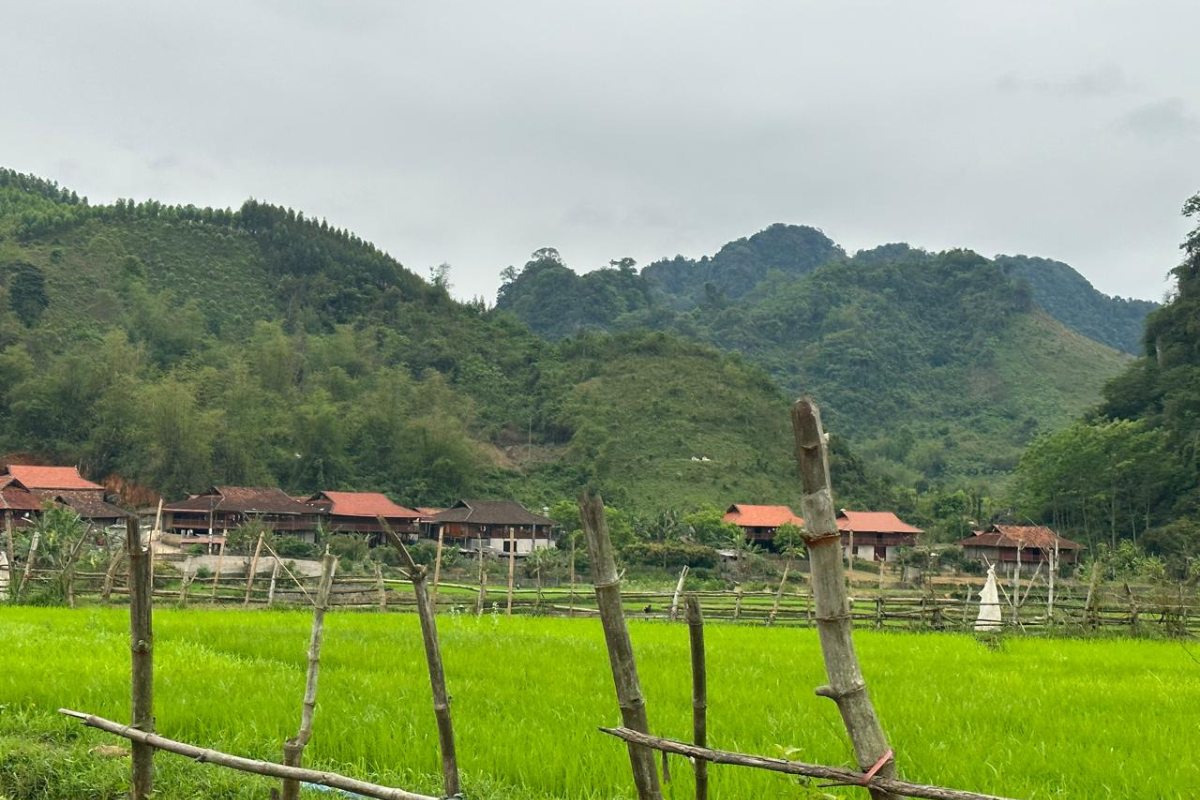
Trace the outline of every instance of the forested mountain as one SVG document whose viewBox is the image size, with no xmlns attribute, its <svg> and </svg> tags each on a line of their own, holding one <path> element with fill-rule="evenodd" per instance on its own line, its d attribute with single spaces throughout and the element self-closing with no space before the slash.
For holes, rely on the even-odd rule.
<svg viewBox="0 0 1200 800">
<path fill-rule="evenodd" d="M 1035 302 L 1052 316 L 1074 330 L 1116 349 L 1135 355 L 1142 353 L 1142 338 L 1147 315 L 1159 306 L 1155 302 L 1130 298 L 1112 297 L 1099 292 L 1081 275 L 1067 264 L 1044 258 L 1000 255 L 994 259 L 1007 275 L 1027 282 L 1032 289 Z"/>
<path fill-rule="evenodd" d="M 1096 411 L 1060 433 L 1037 440 L 1020 461 L 1015 488 L 1025 513 L 1053 521 L 1093 544 L 1104 542 L 1113 547 L 1126 538 L 1162 555 L 1177 578 L 1200 578 L 1200 364 L 1200 223 L 1183 242 L 1184 260 L 1173 272 L 1177 285 L 1172 301 L 1148 316 L 1145 337 L 1150 352 L 1137 359 L 1103 389 L 1104 401 Z M 1200 219 L 1200 194 L 1185 203 L 1184 214 Z"/>
<path fill-rule="evenodd" d="M 716 256 L 695 261 L 679 258 L 650 265 L 639 276 L 627 259 L 620 267 L 577 276 L 556 257 L 548 264 L 543 250 L 521 271 L 506 269 L 497 307 L 514 311 L 545 337 L 560 338 L 575 329 L 607 330 L 659 329 L 741 354 L 767 370 L 788 393 L 810 392 L 826 404 L 829 424 L 849 437 L 859 452 L 900 468 L 895 474 L 903 483 L 957 476 L 997 476 L 1012 470 L 1024 445 L 1040 432 L 1058 429 L 1099 400 L 1100 386 L 1119 371 L 1122 359 L 1116 351 L 1063 325 L 1049 310 L 1067 308 L 1068 290 L 1046 291 L 1044 307 L 1034 282 L 1012 274 L 1021 260 L 993 261 L 968 251 L 931 253 L 897 242 L 846 256 L 838 246 L 813 228 L 775 225 L 751 237 L 726 245 Z M 1093 307 L 1097 330 L 1114 316 L 1098 302 Z M 1126 303 L 1102 297 L 1078 275 L 1083 290 L 1110 303 Z"/>
<path fill-rule="evenodd" d="M 512 495 L 536 507 L 573 496 L 589 480 L 639 514 L 730 502 L 796 502 L 784 394 L 762 370 L 705 345 L 647 331 L 576 338 L 558 345 L 539 338 L 513 316 L 453 301 L 441 285 L 428 283 L 370 244 L 299 212 L 250 200 L 236 211 L 122 201 L 99 207 L 52 183 L 0 170 L 0 453 L 19 451 L 81 467 L 96 478 L 116 474 L 174 497 L 218 483 L 278 484 L 295 493 L 324 489 L 383 490 L 407 504 L 440 505 L 467 495 Z M 843 497 L 873 490 L 857 462 L 843 454 Z"/>
</svg>

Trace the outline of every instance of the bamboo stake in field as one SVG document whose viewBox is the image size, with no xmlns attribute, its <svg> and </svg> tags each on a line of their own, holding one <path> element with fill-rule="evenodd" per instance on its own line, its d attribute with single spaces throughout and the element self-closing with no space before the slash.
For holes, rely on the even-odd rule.
<svg viewBox="0 0 1200 800">
<path fill-rule="evenodd" d="M 121 546 L 112 557 L 106 569 L 102 586 L 101 600 L 105 604 L 110 602 L 111 594 L 116 571 L 118 567 L 125 557 L 127 547 Z"/>
<path fill-rule="evenodd" d="M 5 510 L 4 520 L 5 532 L 4 552 L 6 556 L 8 567 L 9 579 L 8 583 L 10 591 L 12 586 L 12 575 L 15 568 L 15 559 L 14 538 L 12 510 Z"/>
<path fill-rule="evenodd" d="M 767 622 L 768 626 L 773 626 L 775 622 L 786 586 L 790 564 L 790 558 L 788 562 L 785 566 L 769 617 Z"/>
<path fill-rule="evenodd" d="M 515 531 L 513 527 L 509 525 L 509 536 L 508 540 L 509 546 L 508 579 L 507 591 L 506 616 L 511 616 L 513 601 L 516 547 Z"/>
<path fill-rule="evenodd" d="M 854 748 L 856 759 L 864 772 L 873 769 L 882 778 L 895 778 L 895 762 L 872 703 L 854 649 L 851 620 L 842 567 L 840 532 L 837 527 L 829 475 L 827 445 L 817 405 L 809 398 L 802 398 L 793 405 L 792 416 L 797 458 L 803 487 L 802 501 L 806 523 L 804 537 L 810 555 L 810 579 L 816 607 L 816 619 L 829 685 L 819 687 L 816 694 L 832 699 L 837 705 Z M 895 795 L 885 790 L 871 789 L 873 800 L 891 800 Z"/>
<path fill-rule="evenodd" d="M 381 565 L 376 561 L 374 567 L 376 582 L 376 587 L 379 594 L 379 610 L 386 612 L 387 608 L 387 593 L 383 578 Z"/>
<path fill-rule="evenodd" d="M 117 722 L 67 709 L 59 709 L 59 713 L 78 719 L 85 725 L 133 741 L 135 749 L 140 744 L 151 749 L 158 749 L 184 756 L 197 763 L 207 763 L 254 774 L 277 778 L 290 778 L 303 783 L 325 786 L 380 800 L 440 800 L 433 797 L 370 783 L 332 773 L 286 766 L 232 755 L 142 732 Z"/>
<path fill-rule="evenodd" d="M 436 625 L 436 617 L 426 585 L 426 568 L 416 563 L 400 538 L 389 527 L 384 519 L 379 517 L 386 537 L 399 552 L 404 561 L 413 587 L 422 634 L 430 680 L 434 711 L 438 728 L 443 778 L 443 796 L 450 797 L 460 794 L 460 783 L 451 715 L 449 697 L 446 687 Z"/>
<path fill-rule="evenodd" d="M 275 556 L 274 563 L 269 584 L 267 602 L 267 607 L 270 608 L 273 604 L 275 594 L 277 579 L 280 569 L 280 562 L 278 556 Z"/>
<path fill-rule="evenodd" d="M 243 606 L 248 607 L 250 603 L 253 583 L 257 569 L 259 557 L 263 544 L 265 532 L 260 532 L 254 552 L 253 556 L 249 565 Z"/>
<path fill-rule="evenodd" d="M 154 733 L 153 699 L 152 554 L 148 546 L 142 547 L 139 524 L 137 517 L 129 517 L 126 524 L 126 543 L 129 559 L 131 658 L 131 722 L 129 727 L 148 734 Z M 153 791 L 153 747 L 135 741 L 132 747 L 132 800 L 146 800 Z"/>
<path fill-rule="evenodd" d="M 605 518 L 603 500 L 597 495 L 587 492 L 579 498 L 579 507 L 587 545 L 595 593 L 604 631 L 618 703 L 625 727 L 648 734 L 649 730 L 644 697 L 641 690 L 633 651 L 623 611 L 619 581 L 612 544 Z M 630 742 L 628 750 L 639 800 L 662 800 L 653 751 Z"/>
<path fill-rule="evenodd" d="M 477 615 L 482 615 L 485 606 L 486 598 L 486 574 L 484 564 L 484 547 L 482 538 L 477 538 L 478 556 L 478 580 Z"/>
<path fill-rule="evenodd" d="M 697 747 L 707 747 L 707 687 L 704 639 L 704 622 L 699 600 L 695 595 L 689 595 L 686 599 L 686 613 L 688 622 L 693 690 L 693 742 Z M 707 800 L 708 788 L 707 762 L 701 759 L 694 759 L 693 764 L 695 779 L 695 800 Z"/>
<path fill-rule="evenodd" d="M 673 595 L 670 610 L 670 620 L 675 621 L 678 616 L 678 609 L 680 596 L 683 590 L 689 569 L 685 564 L 681 570 L 675 591 Z"/>
<path fill-rule="evenodd" d="M 444 526 L 439 525 L 438 530 L 438 537 L 435 558 L 433 581 L 431 596 L 431 602 L 436 612 L 438 591 L 440 580 L 440 575 L 443 555 L 444 535 Z"/>
<path fill-rule="evenodd" d="M 30 548 L 19 586 L 16 595 L 18 603 L 23 599 L 25 591 L 31 576 L 36 556 L 40 541 L 40 531 L 35 529 L 31 541 Z"/>
<path fill-rule="evenodd" d="M 308 668 L 302 708 L 302 719 L 297 736 L 286 741 L 284 745 L 284 762 L 286 766 L 297 767 L 301 766 L 303 751 L 311 737 L 320 665 L 320 652 L 323 639 L 324 617 L 329 605 L 329 599 L 338 558 L 327 552 L 322 559 L 322 569 L 313 616 L 308 653 Z M 282 800 L 298 800 L 300 787 L 298 780 L 285 778 L 282 784 Z"/>
<path fill-rule="evenodd" d="M 213 579 L 212 594 L 211 598 L 214 603 L 217 599 L 218 587 L 221 575 L 225 550 L 224 535 L 218 551 L 217 563 Z"/>
</svg>

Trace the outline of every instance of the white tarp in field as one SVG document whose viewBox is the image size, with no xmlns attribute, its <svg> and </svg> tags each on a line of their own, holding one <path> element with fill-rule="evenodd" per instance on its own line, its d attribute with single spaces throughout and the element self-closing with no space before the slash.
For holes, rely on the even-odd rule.
<svg viewBox="0 0 1200 800">
<path fill-rule="evenodd" d="M 994 566 L 989 566 L 986 583 L 980 593 L 980 610 L 975 626 L 975 631 L 991 631 L 1000 629 L 1002 621 L 1001 608 Z"/>
</svg>

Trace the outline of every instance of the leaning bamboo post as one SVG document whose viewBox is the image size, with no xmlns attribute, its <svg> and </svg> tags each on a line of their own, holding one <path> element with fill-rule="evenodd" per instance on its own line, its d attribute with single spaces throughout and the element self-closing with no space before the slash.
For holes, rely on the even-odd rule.
<svg viewBox="0 0 1200 800">
<path fill-rule="evenodd" d="M 308 653 L 308 668 L 303 702 L 301 723 L 297 736 L 284 742 L 284 766 L 300 767 L 304 750 L 311 736 L 320 665 L 320 652 L 323 639 L 324 616 L 328 608 L 333 578 L 337 564 L 337 557 L 327 552 L 322 558 L 322 569 L 313 616 Z M 300 787 L 298 780 L 285 778 L 282 783 L 282 800 L 298 800 Z"/>
<path fill-rule="evenodd" d="M 370 783 L 328 772 L 290 767 L 270 762 L 255 760 L 200 747 L 135 730 L 120 723 L 73 710 L 59 709 L 59 713 L 80 720 L 83 724 L 129 740 L 143 746 L 184 756 L 197 763 L 208 763 L 244 772 L 276 778 L 290 778 L 305 783 L 334 788 L 362 796 L 384 800 L 439 800 L 433 797 Z"/>
<path fill-rule="evenodd" d="M 513 527 L 509 525 L 509 553 L 506 616 L 511 616 L 513 601 L 516 547 L 515 532 Z"/>
<path fill-rule="evenodd" d="M 787 579 L 790 566 L 790 560 L 785 566 L 769 617 L 767 622 L 768 626 L 773 626 L 775 622 L 786 586 Z"/>
<path fill-rule="evenodd" d="M 250 603 L 253 583 L 257 569 L 258 562 L 263 543 L 264 533 L 260 532 L 251 562 L 249 566 L 243 606 L 248 607 Z"/>
<path fill-rule="evenodd" d="M 931 800 L 1008 800 L 998 796 L 915 783 L 883 776 L 878 773 L 865 773 L 842 767 L 834 767 L 743 753 L 705 748 L 684 742 L 658 737 L 624 728 L 602 728 L 601 731 L 631 744 L 635 743 L 664 752 L 682 755 L 693 759 L 802 776 L 830 781 L 832 786 L 865 787 L 873 794 L 880 792 L 889 797 L 927 798 Z"/>
<path fill-rule="evenodd" d="M 743 589 L 741 585 L 736 586 L 735 599 L 735 603 L 733 617 L 734 622 L 738 622 L 741 616 L 743 596 Z"/>
<path fill-rule="evenodd" d="M 213 579 L 212 592 L 211 598 L 214 603 L 217 599 L 218 587 L 222 569 L 225 550 L 225 542 L 223 538 L 219 548 L 216 568 Z"/>
<path fill-rule="evenodd" d="M 105 572 L 101 595 L 102 602 L 107 605 L 110 601 L 116 569 L 124 558 L 127 548 L 122 547 L 113 555 Z"/>
<path fill-rule="evenodd" d="M 670 620 L 675 621 L 678 616 L 679 599 L 684 587 L 689 568 L 686 564 L 681 570 L 675 591 L 673 595 L 670 610 Z"/>
<path fill-rule="evenodd" d="M 871 770 L 885 779 L 896 777 L 895 762 L 871 700 L 854 650 L 851 619 L 842 569 L 840 534 L 836 522 L 830 481 L 826 438 L 821 424 L 819 408 L 811 399 L 802 398 L 793 405 L 792 416 L 797 458 L 802 481 L 806 544 L 810 555 L 810 579 L 816 606 L 816 620 L 829 684 L 817 688 L 816 694 L 832 699 L 837 705 L 853 745 L 857 762 L 864 771 Z M 870 789 L 873 800 L 891 800 L 897 796 L 883 789 Z"/>
<path fill-rule="evenodd" d="M 444 530 L 445 526 L 438 526 L 438 537 L 435 557 L 433 581 L 431 596 L 431 603 L 436 611 L 437 600 L 443 554 L 444 536 Z"/>
<path fill-rule="evenodd" d="M 648 734 L 649 730 L 644 697 L 641 690 L 632 646 L 624 616 L 613 548 L 605 518 L 603 502 L 599 495 L 586 492 L 579 498 L 579 507 L 587 544 L 595 594 L 603 628 L 618 702 L 625 727 Z M 634 780 L 640 800 L 662 800 L 653 751 L 630 743 L 628 749 Z"/>
<path fill-rule="evenodd" d="M 693 691 L 693 743 L 699 747 L 707 747 L 706 713 L 707 709 L 707 687 L 704 639 L 704 624 L 699 599 L 694 595 L 689 595 L 686 599 L 686 612 L 688 621 Z M 707 800 L 708 788 L 707 762 L 699 759 L 693 761 L 693 768 L 695 776 L 695 800 Z"/>
<path fill-rule="evenodd" d="M 138 520 L 132 516 L 126 523 L 126 541 L 129 559 L 131 661 L 131 728 L 149 734 L 154 733 L 153 697 L 152 554 L 148 545 L 143 549 Z M 153 747 L 135 741 L 132 746 L 132 800 L 146 800 L 153 792 Z"/>
<path fill-rule="evenodd" d="M 436 616 L 426 584 L 427 573 L 425 566 L 417 564 L 401 540 L 387 525 L 384 519 L 379 518 L 386 536 L 397 549 L 405 563 L 413 587 L 421 629 L 430 680 L 434 711 L 438 729 L 443 779 L 443 796 L 448 797 L 459 795 L 461 791 L 450 707 L 450 701 L 446 686 L 436 625 Z"/>
</svg>

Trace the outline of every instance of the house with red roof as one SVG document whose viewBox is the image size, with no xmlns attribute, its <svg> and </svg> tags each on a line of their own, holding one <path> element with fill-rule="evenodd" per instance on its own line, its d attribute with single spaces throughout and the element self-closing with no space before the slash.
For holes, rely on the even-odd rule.
<svg viewBox="0 0 1200 800">
<path fill-rule="evenodd" d="M 841 535 L 844 556 L 874 561 L 891 561 L 896 558 L 900 547 L 913 547 L 917 542 L 916 537 L 922 534 L 923 530 L 902 521 L 893 512 L 854 511 L 842 509 L 837 513 L 836 522 Z"/>
<path fill-rule="evenodd" d="M 273 487 L 250 487 L 214 486 L 204 492 L 164 506 L 163 531 L 179 537 L 179 545 L 202 544 L 216 545 L 224 543 L 226 533 L 254 520 L 276 533 L 294 536 L 313 543 L 324 512 L 289 496 L 281 489 Z"/>
<path fill-rule="evenodd" d="M 777 529 L 784 524 L 791 524 L 803 529 L 804 521 L 787 506 L 779 505 L 755 505 L 738 503 L 730 506 L 724 516 L 723 521 L 734 524 L 742 529 L 748 541 L 772 547 Z"/>
<path fill-rule="evenodd" d="M 968 558 L 996 566 L 1002 574 L 1011 575 L 1019 564 L 1034 570 L 1041 563 L 1075 564 L 1086 546 L 1060 536 L 1054 531 L 1044 526 L 1025 526 L 994 524 L 957 542 Z"/>
<path fill-rule="evenodd" d="M 383 517 L 390 529 L 399 534 L 416 534 L 421 515 L 418 511 L 396 504 L 382 493 L 321 491 L 306 499 L 304 503 L 322 512 L 325 528 L 332 533 L 355 533 L 368 535 L 372 546 L 385 543 L 383 529 L 378 520 Z"/>
<path fill-rule="evenodd" d="M 18 526 L 30 524 L 41 512 L 44 503 L 49 502 L 72 508 L 83 519 L 102 526 L 122 524 L 128 515 L 125 510 L 107 502 L 105 487 L 84 478 L 76 467 L 8 464 L 0 475 L 0 506 L 6 518 Z"/>
</svg>

